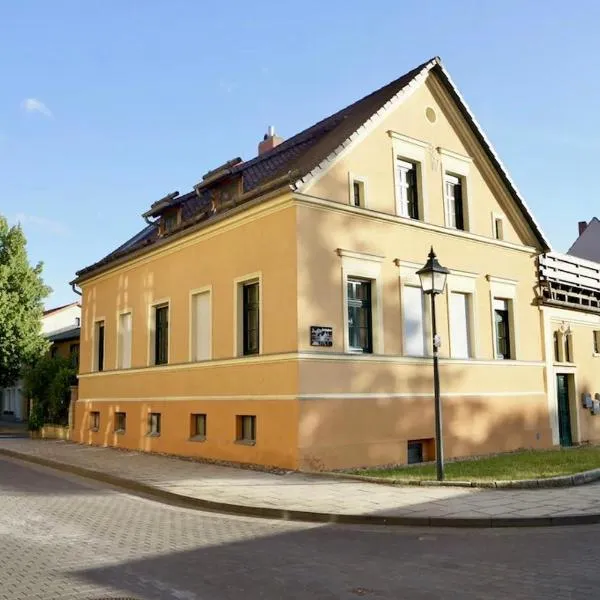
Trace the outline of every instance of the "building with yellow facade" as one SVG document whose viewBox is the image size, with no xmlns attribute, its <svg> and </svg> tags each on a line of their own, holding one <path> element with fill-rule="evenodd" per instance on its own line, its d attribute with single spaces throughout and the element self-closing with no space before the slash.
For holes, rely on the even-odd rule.
<svg viewBox="0 0 600 600">
<path fill-rule="evenodd" d="M 446 457 L 558 445 L 556 402 L 548 368 L 546 331 L 555 320 L 535 295 L 540 283 L 537 256 L 551 251 L 549 244 L 498 157 L 440 60 L 436 58 L 287 140 L 282 140 L 270 129 L 253 160 L 235 159 L 207 173 L 190 193 L 169 195 L 149 207 L 144 230 L 102 260 L 78 272 L 74 283 L 83 291 L 79 389 L 73 438 L 81 442 L 212 459 L 311 470 L 431 460 L 435 456 L 430 311 L 416 275 L 433 245 L 440 261 L 451 271 L 444 294 L 437 299 L 437 322 L 442 341 L 440 365 Z"/>
</svg>

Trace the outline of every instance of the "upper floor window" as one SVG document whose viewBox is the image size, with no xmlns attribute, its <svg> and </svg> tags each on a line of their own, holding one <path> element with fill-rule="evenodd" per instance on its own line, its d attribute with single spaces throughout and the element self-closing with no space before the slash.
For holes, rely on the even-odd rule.
<svg viewBox="0 0 600 600">
<path fill-rule="evenodd" d="M 155 306 L 155 325 L 154 348 L 154 363 L 157 365 L 168 364 L 169 328 L 169 308 L 168 303 L 164 305 Z"/>
<path fill-rule="evenodd" d="M 445 193 L 446 225 L 450 227 L 461 230 L 465 229 L 463 194 L 463 183 L 461 178 L 454 175 L 446 174 L 444 179 Z"/>
<path fill-rule="evenodd" d="M 348 279 L 347 284 L 348 326 L 349 347 L 351 351 L 367 353 L 372 353 L 373 349 L 372 330 L 371 289 L 371 281 L 356 279 Z"/>
<path fill-rule="evenodd" d="M 104 371 L 104 361 L 105 339 L 105 330 L 104 321 L 97 321 L 95 324 L 95 371 Z"/>
<path fill-rule="evenodd" d="M 596 330 L 594 331 L 593 332 L 593 342 L 594 354 L 596 355 L 600 354 L 600 331 Z"/>
<path fill-rule="evenodd" d="M 494 310 L 495 327 L 496 335 L 496 358 L 501 359 L 509 359 L 513 358 L 510 325 L 510 301 L 505 299 L 499 299 L 495 298 L 493 302 Z"/>
<path fill-rule="evenodd" d="M 259 354 L 260 342 L 260 332 L 259 328 L 260 322 L 260 293 L 259 282 L 254 282 L 243 284 L 243 355 Z"/>
<path fill-rule="evenodd" d="M 128 312 L 119 315 L 119 320 L 118 325 L 119 329 L 118 334 L 118 362 L 117 367 L 120 369 L 131 368 L 132 340 L 132 314 Z"/>
<path fill-rule="evenodd" d="M 473 356 L 472 348 L 471 333 L 471 321 L 472 299 L 470 294 L 458 292 L 450 292 L 449 297 L 450 335 L 450 340 L 451 356 L 454 358 L 469 358 Z"/>
<path fill-rule="evenodd" d="M 402 303 L 404 355 L 409 356 L 424 356 L 426 352 L 425 345 L 425 309 L 424 296 L 420 287 L 404 285 L 402 288 Z"/>
<path fill-rule="evenodd" d="M 71 343 L 69 349 L 69 355 L 72 366 L 78 369 L 79 365 L 80 343 Z"/>
<path fill-rule="evenodd" d="M 504 240 L 504 230 L 503 219 L 499 217 L 494 217 L 494 235 L 495 239 L 500 240 Z"/>
<path fill-rule="evenodd" d="M 419 219 L 419 202 L 417 180 L 417 164 L 405 161 L 397 157 L 396 162 L 396 192 L 397 214 L 404 217 L 415 219 Z"/>
<path fill-rule="evenodd" d="M 207 360 L 211 358 L 211 347 L 212 343 L 211 338 L 211 294 L 210 290 L 206 290 L 193 293 L 191 297 L 191 361 L 198 361 Z"/>
</svg>

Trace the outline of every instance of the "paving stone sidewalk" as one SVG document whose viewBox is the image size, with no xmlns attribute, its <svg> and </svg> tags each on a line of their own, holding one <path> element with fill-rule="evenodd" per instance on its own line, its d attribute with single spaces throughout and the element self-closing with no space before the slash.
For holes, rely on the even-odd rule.
<svg viewBox="0 0 600 600">
<path fill-rule="evenodd" d="M 177 495 L 225 505 L 244 507 L 359 517 L 367 522 L 370 517 L 406 518 L 410 520 L 428 519 L 440 526 L 439 520 L 471 520 L 488 521 L 490 525 L 504 521 L 523 519 L 523 524 L 566 524 L 565 516 L 588 521 L 596 516 L 600 523 L 600 483 L 568 488 L 529 490 L 500 490 L 486 489 L 389 486 L 294 473 L 278 474 L 219 466 L 140 452 L 94 447 L 67 442 L 20 439 L 0 439 L 0 449 L 18 453 L 31 459 L 44 459 L 128 480 Z M 546 518 L 556 522 L 536 522 Z"/>
</svg>

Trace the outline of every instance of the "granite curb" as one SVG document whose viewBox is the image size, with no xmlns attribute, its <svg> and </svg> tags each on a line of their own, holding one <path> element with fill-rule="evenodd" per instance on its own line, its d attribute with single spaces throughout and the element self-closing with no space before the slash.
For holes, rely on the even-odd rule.
<svg viewBox="0 0 600 600">
<path fill-rule="evenodd" d="M 312 472 L 310 475 L 347 480 L 351 480 L 384 485 L 401 486 L 448 487 L 491 489 L 550 489 L 562 487 L 572 487 L 591 483 L 600 480 L 600 468 L 569 475 L 548 478 L 519 480 L 475 481 L 450 481 L 422 480 L 412 480 L 376 477 L 350 473 L 330 472 Z"/>
<path fill-rule="evenodd" d="M 99 471 L 6 449 L 0 447 L 0 454 L 9 457 L 58 470 L 97 481 L 120 488 L 141 496 L 147 497 L 173 505 L 200 510 L 235 515 L 279 520 L 334 524 L 373 525 L 431 527 L 477 528 L 536 527 L 582 525 L 596 524 L 600 523 L 600 514 L 583 514 L 563 515 L 555 517 L 492 517 L 470 518 L 434 517 L 418 517 L 369 514 L 365 515 L 340 514 L 294 510 L 287 509 L 226 503 L 183 495 L 171 492 L 133 480 L 112 475 Z"/>
</svg>

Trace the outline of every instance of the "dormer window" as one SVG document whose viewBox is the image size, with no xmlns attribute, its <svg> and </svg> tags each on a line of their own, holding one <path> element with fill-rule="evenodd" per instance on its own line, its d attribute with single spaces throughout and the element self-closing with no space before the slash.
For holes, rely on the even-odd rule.
<svg viewBox="0 0 600 600">
<path fill-rule="evenodd" d="M 174 210 L 169 210 L 163 214 L 160 220 L 160 225 L 161 235 L 165 235 L 170 233 L 179 225 L 180 221 L 180 210 L 176 209 Z"/>
</svg>

